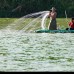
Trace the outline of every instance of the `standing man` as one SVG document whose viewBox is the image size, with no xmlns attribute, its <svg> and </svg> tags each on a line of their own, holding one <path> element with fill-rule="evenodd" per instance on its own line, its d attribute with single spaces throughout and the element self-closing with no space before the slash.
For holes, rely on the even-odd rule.
<svg viewBox="0 0 74 74">
<path fill-rule="evenodd" d="M 56 19 L 57 13 L 55 7 L 51 7 L 53 8 L 49 11 L 50 22 L 48 28 L 50 30 L 57 30 L 57 24 Z"/>
</svg>

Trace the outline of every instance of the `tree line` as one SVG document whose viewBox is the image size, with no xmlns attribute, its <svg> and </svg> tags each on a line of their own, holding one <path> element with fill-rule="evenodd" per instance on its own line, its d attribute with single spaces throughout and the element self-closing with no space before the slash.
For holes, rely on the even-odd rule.
<svg viewBox="0 0 74 74">
<path fill-rule="evenodd" d="M 21 17 L 27 14 L 34 13 L 36 12 L 49 10 L 53 7 L 55 7 L 57 9 L 58 17 L 65 17 L 65 10 L 67 12 L 67 16 L 69 17 L 73 17 L 74 15 L 73 13 L 74 9 L 74 0 L 0 0 L 0 17 Z"/>
</svg>

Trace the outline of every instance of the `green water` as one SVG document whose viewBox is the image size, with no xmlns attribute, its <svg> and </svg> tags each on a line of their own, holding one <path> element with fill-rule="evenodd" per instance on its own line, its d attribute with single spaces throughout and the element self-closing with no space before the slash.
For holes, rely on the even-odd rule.
<svg viewBox="0 0 74 74">
<path fill-rule="evenodd" d="M 50 33 L 45 34 L 39 33 L 41 34 L 33 33 L 22 33 L 14 31 L 0 31 L 0 71 L 25 71 L 23 72 L 28 71 L 26 72 L 34 71 L 32 72 L 37 71 L 35 72 L 44 71 L 50 71 L 48 72 L 57 71 L 74 71 L 74 34 L 72 33 L 56 33 L 52 34 Z"/>
</svg>

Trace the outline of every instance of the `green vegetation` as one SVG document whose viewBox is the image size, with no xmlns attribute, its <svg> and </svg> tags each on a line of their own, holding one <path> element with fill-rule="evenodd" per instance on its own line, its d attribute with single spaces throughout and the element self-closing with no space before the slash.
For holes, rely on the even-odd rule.
<svg viewBox="0 0 74 74">
<path fill-rule="evenodd" d="M 34 20 L 34 18 L 28 18 L 26 19 L 20 23 L 20 21 L 17 22 L 17 23 L 16 22 L 14 26 L 12 25 L 12 28 L 17 29 L 17 30 L 23 29 L 26 26 L 33 20 Z M 18 20 L 18 18 L 0 18 L 0 29 L 2 29 L 13 23 L 14 21 Z M 60 26 L 61 29 L 65 29 L 66 27 L 68 27 L 68 23 L 70 21 L 70 18 L 68 18 L 67 21 L 66 18 L 57 18 L 57 24 L 58 24 L 58 26 Z M 41 25 L 40 24 L 41 24 L 41 22 L 37 23 L 40 19 L 35 22 L 34 24 L 32 24 L 31 26 L 35 26 L 35 29 L 37 29 L 40 28 L 41 29 Z M 47 27 L 49 23 L 49 19 L 47 19 Z M 36 24 L 36 27 L 35 24 Z M 36 23 L 37 23 L 37 24 Z"/>
<path fill-rule="evenodd" d="M 50 9 L 52 6 L 56 7 L 58 13 L 58 17 L 65 17 L 65 9 L 67 11 L 68 17 L 73 17 L 74 15 L 73 13 L 74 9 L 74 0 L 0 0 L 0 17 L 20 17 L 30 13 L 32 13 L 41 11 L 50 10 Z"/>
<path fill-rule="evenodd" d="M 12 19 L 8 18 L 0 18 L 0 29 L 3 29 L 4 28 L 14 21 L 16 19 L 10 18 Z"/>
</svg>

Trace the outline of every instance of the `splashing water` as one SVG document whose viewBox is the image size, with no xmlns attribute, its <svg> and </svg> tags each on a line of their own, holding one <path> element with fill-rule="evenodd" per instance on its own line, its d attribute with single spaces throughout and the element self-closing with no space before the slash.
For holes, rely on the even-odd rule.
<svg viewBox="0 0 74 74">
<path fill-rule="evenodd" d="M 45 29 L 45 21 L 48 15 L 49 11 L 39 11 L 41 12 L 32 13 L 24 16 L 19 19 L 15 20 L 15 21 L 7 26 L 6 29 L 11 30 L 15 29 L 19 31 L 20 30 L 21 31 L 25 31 L 25 32 L 29 31 L 27 32 L 32 32 L 36 30 L 37 29 L 42 29 L 40 28 Z"/>
</svg>

